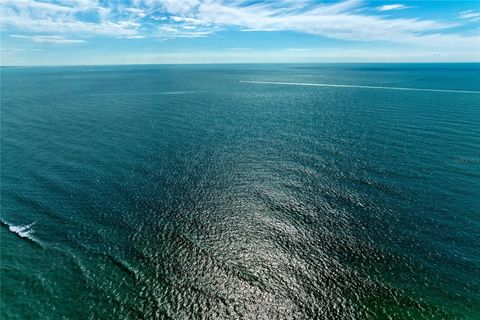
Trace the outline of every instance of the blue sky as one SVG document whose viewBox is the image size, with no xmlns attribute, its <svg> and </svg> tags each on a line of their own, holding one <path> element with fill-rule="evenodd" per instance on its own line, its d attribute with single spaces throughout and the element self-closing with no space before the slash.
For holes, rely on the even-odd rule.
<svg viewBox="0 0 480 320">
<path fill-rule="evenodd" d="M 480 61 L 480 1 L 376 1 L 356 0 L 334 1 L 300 0 L 255 1 L 235 0 L 129 0 L 122 1 L 92 0 L 8 0 L 0 2 L 1 18 L 1 65 L 130 64 L 161 63 L 312 62 L 439 62 Z"/>
</svg>

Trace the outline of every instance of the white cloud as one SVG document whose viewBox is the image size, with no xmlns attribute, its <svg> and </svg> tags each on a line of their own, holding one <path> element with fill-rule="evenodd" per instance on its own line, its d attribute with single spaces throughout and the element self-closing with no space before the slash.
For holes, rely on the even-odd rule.
<svg viewBox="0 0 480 320">
<path fill-rule="evenodd" d="M 10 28 L 15 30 L 35 32 L 64 33 L 78 34 L 87 33 L 115 36 L 123 35 L 128 36 L 136 35 L 139 24 L 129 19 L 123 20 L 113 19 L 112 8 L 101 6 L 98 1 L 92 0 L 74 0 L 62 2 L 56 4 L 31 0 L 12 0 L 0 3 L 1 24 L 4 30 Z M 81 17 L 87 15 L 91 18 L 86 21 Z"/>
<path fill-rule="evenodd" d="M 4 54 L 8 55 L 12 55 L 24 52 L 39 52 L 44 51 L 44 49 L 38 48 L 10 48 L 6 49 L 1 47 L 0 52 L 3 56 Z"/>
<path fill-rule="evenodd" d="M 468 10 L 460 12 L 459 11 L 458 17 L 465 20 L 475 21 L 480 20 L 480 11 Z"/>
<path fill-rule="evenodd" d="M 174 24 L 162 24 L 158 29 L 158 31 L 155 36 L 155 38 L 165 40 L 175 38 L 194 38 L 205 37 L 211 34 L 219 31 L 219 28 L 215 27 L 205 27 L 201 26 L 199 27 L 190 25 Z"/>
<path fill-rule="evenodd" d="M 242 0 L 132 0 L 129 5 L 112 2 L 85 0 L 58 1 L 54 3 L 40 2 L 32 0 L 13 0 L 0 3 L 0 8 L 2 15 L 1 24 L 4 30 L 23 31 L 54 34 L 83 36 L 91 34 L 124 38 L 134 38 L 151 37 L 163 39 L 204 37 L 228 28 L 235 28 L 242 31 L 291 31 L 350 41 L 381 41 L 422 46 L 442 48 L 453 45 L 470 50 L 479 50 L 478 34 L 452 33 L 449 29 L 460 25 L 460 20 L 456 22 L 416 18 L 395 18 L 369 14 L 362 0 L 348 0 L 337 2 L 319 2 L 312 0 L 292 0 L 257 2 Z M 376 8 L 381 11 L 397 10 L 407 8 L 401 4 L 390 4 Z M 458 14 L 461 19 L 476 19 L 478 12 L 465 11 Z"/>
<path fill-rule="evenodd" d="M 349 0 L 331 4 L 320 4 L 310 1 L 302 1 L 294 2 L 290 1 L 247 4 L 243 2 L 205 1 L 194 1 L 183 7 L 174 7 L 172 13 L 178 15 L 182 13 L 186 16 L 200 23 L 225 26 L 237 26 L 243 31 L 282 31 L 287 30 L 345 40 L 376 41 L 384 41 L 427 46 L 441 46 L 448 42 L 470 47 L 476 43 L 474 36 L 448 35 L 442 40 L 442 30 L 457 26 L 457 23 L 430 20 L 414 19 L 394 19 L 364 14 L 356 10 L 362 7 L 363 2 L 355 0 Z"/>
<path fill-rule="evenodd" d="M 87 41 L 80 39 L 69 39 L 62 36 L 56 36 L 36 35 L 32 36 L 20 35 L 10 35 L 10 37 L 16 38 L 27 39 L 37 43 L 44 43 L 65 44 L 73 44 L 86 43 Z"/>
<path fill-rule="evenodd" d="M 404 9 L 408 8 L 408 7 L 402 4 L 391 4 L 389 5 L 385 5 L 378 7 L 377 8 L 378 11 L 386 11 L 397 10 Z"/>
<path fill-rule="evenodd" d="M 218 1 L 188 1 L 184 4 L 181 0 L 172 7 L 170 2 L 161 0 L 154 3 L 169 9 L 170 13 L 176 16 L 195 20 L 196 25 L 234 26 L 243 31 L 294 31 L 344 40 L 371 41 L 384 41 L 426 46 L 446 46 L 446 44 L 474 47 L 477 39 L 473 36 L 466 36 L 459 34 L 442 34 L 442 30 L 448 29 L 459 25 L 458 23 L 421 19 L 396 19 L 364 14 L 356 10 L 363 5 L 362 1 L 350 0 L 329 4 L 319 4 L 313 1 L 303 1 L 295 2 L 291 1 L 256 3 L 241 1 L 232 2 Z"/>
<path fill-rule="evenodd" d="M 148 37 L 141 35 L 131 35 L 133 36 L 129 36 L 117 37 L 120 39 L 144 39 Z"/>
</svg>

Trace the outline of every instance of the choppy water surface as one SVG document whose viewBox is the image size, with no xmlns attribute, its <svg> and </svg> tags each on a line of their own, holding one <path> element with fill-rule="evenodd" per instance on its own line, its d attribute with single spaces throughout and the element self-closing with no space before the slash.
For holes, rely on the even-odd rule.
<svg viewBox="0 0 480 320">
<path fill-rule="evenodd" d="M 480 319 L 480 65 L 474 64 L 357 65 L 260 65 L 1 68 L 1 319 L 328 319 Z"/>
</svg>

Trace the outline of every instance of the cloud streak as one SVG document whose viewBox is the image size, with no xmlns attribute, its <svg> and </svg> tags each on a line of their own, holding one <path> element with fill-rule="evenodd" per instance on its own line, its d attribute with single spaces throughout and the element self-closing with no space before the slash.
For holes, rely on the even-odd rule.
<svg viewBox="0 0 480 320">
<path fill-rule="evenodd" d="M 36 43 L 44 43 L 65 44 L 76 44 L 85 43 L 88 41 L 81 39 L 69 39 L 62 36 L 42 36 L 38 35 L 36 36 L 14 35 L 10 35 L 10 37 L 15 38 L 26 39 L 32 41 Z"/>
<path fill-rule="evenodd" d="M 408 7 L 402 4 L 392 4 L 388 5 L 385 5 L 377 7 L 377 10 L 380 11 L 388 11 L 404 9 L 408 8 Z"/>
<path fill-rule="evenodd" d="M 476 21 L 480 20 L 480 11 L 468 10 L 460 12 L 459 13 L 458 15 L 460 19 L 471 21 Z"/>
<path fill-rule="evenodd" d="M 91 0 L 74 0 L 66 2 L 69 5 L 65 5 L 29 0 L 13 0 L 0 3 L 1 24 L 4 29 L 31 32 L 47 32 L 59 34 L 95 34 L 111 36 L 130 36 L 138 34 L 137 28 L 141 25 L 127 17 L 127 19 L 115 18 L 111 8 L 100 5 L 97 1 Z M 84 19 L 86 15 L 90 19 Z"/>
<path fill-rule="evenodd" d="M 321 3 L 311 0 L 295 1 L 291 0 L 256 2 L 241 0 L 132 0 L 125 3 L 88 0 L 76 0 L 54 3 L 14 0 L 0 4 L 2 15 L 2 26 L 7 29 L 35 33 L 50 33 L 54 35 L 74 35 L 83 36 L 94 35 L 133 39 L 152 38 L 162 39 L 206 37 L 229 29 L 254 32 L 291 31 L 347 41 L 388 42 L 438 48 L 453 46 L 470 49 L 478 48 L 478 34 L 468 35 L 449 30 L 462 24 L 458 22 L 416 18 L 395 18 L 365 11 L 365 2 L 358 0 L 348 0 L 332 3 Z M 401 4 L 390 4 L 375 8 L 380 12 L 393 11 L 407 8 Z M 464 21 L 478 18 L 478 12 L 465 11 L 458 14 Z"/>
</svg>

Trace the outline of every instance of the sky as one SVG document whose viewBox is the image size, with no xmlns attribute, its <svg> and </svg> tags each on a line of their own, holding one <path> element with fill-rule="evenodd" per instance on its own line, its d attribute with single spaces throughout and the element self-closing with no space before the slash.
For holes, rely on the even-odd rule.
<svg viewBox="0 0 480 320">
<path fill-rule="evenodd" d="M 102 64 L 225 63 L 332 62 L 480 62 L 480 1 L 390 1 L 340 0 L 335 1 L 297 0 L 254 1 L 249 0 L 1 0 L 0 5 L 0 25 L 1 65 L 79 65 Z"/>
</svg>

